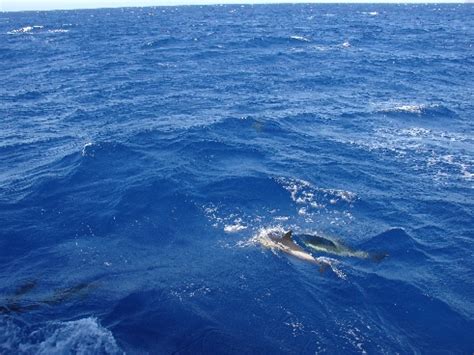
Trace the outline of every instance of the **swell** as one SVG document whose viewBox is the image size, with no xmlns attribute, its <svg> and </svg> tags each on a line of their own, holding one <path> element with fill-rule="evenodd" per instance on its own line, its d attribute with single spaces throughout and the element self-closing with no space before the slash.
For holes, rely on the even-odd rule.
<svg viewBox="0 0 474 355">
<path fill-rule="evenodd" d="M 120 354 L 122 352 L 111 332 L 107 329 L 101 326 L 96 318 L 90 317 L 69 321 L 52 321 L 34 324 L 23 323 L 10 318 L 4 318 L 0 319 L 0 350 L 5 353 L 10 353 L 17 349 L 21 349 L 21 353 L 30 353 L 43 354 L 71 352 L 86 353 Z"/>
</svg>

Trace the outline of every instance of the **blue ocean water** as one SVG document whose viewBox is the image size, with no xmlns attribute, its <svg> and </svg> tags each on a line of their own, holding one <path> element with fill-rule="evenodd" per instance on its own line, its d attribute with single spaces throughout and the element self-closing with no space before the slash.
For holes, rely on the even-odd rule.
<svg viewBox="0 0 474 355">
<path fill-rule="evenodd" d="M 472 5 L 283 5 L 132 8 L 71 11 L 0 13 L 0 354 L 57 353 L 269 353 L 471 353 L 474 349 L 474 189 L 474 30 Z M 340 255 L 312 253 L 332 263 L 328 271 L 263 246 L 258 239 L 270 231 L 325 235 L 355 249 L 386 252 L 388 256 L 379 262 Z"/>
</svg>

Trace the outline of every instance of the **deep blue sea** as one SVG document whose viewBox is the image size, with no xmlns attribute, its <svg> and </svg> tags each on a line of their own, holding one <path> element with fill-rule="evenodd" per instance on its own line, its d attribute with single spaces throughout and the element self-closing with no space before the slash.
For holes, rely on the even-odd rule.
<svg viewBox="0 0 474 355">
<path fill-rule="evenodd" d="M 260 354 L 369 353 L 473 354 L 474 348 L 474 5 L 300 5 L 196 6 L 9 13 L 0 13 L 0 354 L 26 354 Z M 358 250 L 383 252 L 389 255 L 379 262 L 336 254 L 312 252 L 332 264 L 325 270 L 258 243 L 261 236 L 271 231 L 287 231 L 321 235 Z"/>
</svg>

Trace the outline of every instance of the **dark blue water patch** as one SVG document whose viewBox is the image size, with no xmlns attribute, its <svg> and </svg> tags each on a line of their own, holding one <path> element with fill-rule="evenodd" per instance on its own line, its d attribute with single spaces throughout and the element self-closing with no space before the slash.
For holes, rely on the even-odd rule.
<svg viewBox="0 0 474 355">
<path fill-rule="evenodd" d="M 142 48 L 145 49 L 169 49 L 170 47 L 176 49 L 176 45 L 179 44 L 185 47 L 178 47 L 183 49 L 185 48 L 186 42 L 172 36 L 163 36 L 162 38 L 154 39 L 151 41 L 144 44 Z"/>
<path fill-rule="evenodd" d="M 386 110 L 382 110 L 383 113 L 389 116 L 403 118 L 413 118 L 421 120 L 438 119 L 454 119 L 459 117 L 455 112 L 446 107 L 435 105 L 426 106 L 424 105 L 400 105 L 393 108 Z"/>
<path fill-rule="evenodd" d="M 120 301 L 111 313 L 106 317 L 105 321 L 112 325 L 112 329 L 119 334 L 129 334 L 132 330 L 132 336 L 127 336 L 128 342 L 123 344 L 123 348 L 130 351 L 157 351 L 164 352 L 177 351 L 181 353 L 203 353 L 211 351 L 228 352 L 242 351 L 241 343 L 246 341 L 237 333 L 223 332 L 219 326 L 220 320 L 207 316 L 203 306 L 198 306 L 188 302 L 180 300 L 160 290 L 151 290 L 130 295 Z M 243 349 L 251 352 L 264 349 L 253 348 L 244 344 Z M 136 323 L 137 319 L 144 318 L 148 319 L 145 327 L 142 322 Z M 189 314 L 194 314 L 190 318 Z"/>
<path fill-rule="evenodd" d="M 416 260 L 416 263 L 425 263 L 428 258 L 429 258 L 423 250 L 423 247 L 412 237 L 402 229 L 394 228 L 371 238 L 363 243 L 360 247 L 371 250 L 377 249 L 387 254 L 391 260 L 386 264 L 391 267 L 393 263 L 403 262 L 404 261 L 413 264 L 413 260 Z"/>
<path fill-rule="evenodd" d="M 416 344 L 427 341 L 436 343 L 440 353 L 448 351 L 454 347 L 458 348 L 460 352 L 469 351 L 469 345 L 464 349 L 459 348 L 459 341 L 464 342 L 469 339 L 472 330 L 474 325 L 472 321 L 465 319 L 443 302 L 422 293 L 414 287 L 402 282 L 384 280 L 381 282 L 374 281 L 378 278 L 372 275 L 373 280 L 372 285 L 365 290 L 367 297 L 374 295 L 382 296 L 387 307 L 392 309 L 392 317 L 391 321 L 404 329 L 404 335 L 409 339 L 409 343 Z M 452 319 L 454 323 L 448 324 L 444 324 L 438 321 L 438 315 Z M 421 331 L 428 331 L 430 338 L 429 340 L 424 340 L 417 335 Z M 395 301 L 395 299 L 402 300 L 404 301 Z M 400 298 L 395 295 L 400 295 Z"/>
<path fill-rule="evenodd" d="M 283 202 L 288 200 L 288 195 L 281 185 L 271 178 L 243 177 L 245 178 L 230 178 L 213 183 L 204 187 L 203 193 L 207 194 L 207 200 L 214 200 L 226 203 L 230 201 L 241 200 L 243 204 L 250 204 L 257 201 L 261 202 L 270 197 L 272 202 L 279 201 Z M 229 195 L 228 190 L 235 190 L 235 194 Z"/>
</svg>

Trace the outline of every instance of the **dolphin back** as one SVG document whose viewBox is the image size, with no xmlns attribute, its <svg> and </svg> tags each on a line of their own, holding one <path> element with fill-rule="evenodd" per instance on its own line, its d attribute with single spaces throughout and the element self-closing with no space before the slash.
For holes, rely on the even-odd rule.
<svg viewBox="0 0 474 355">
<path fill-rule="evenodd" d="M 304 235 L 300 235 L 300 238 L 304 241 L 305 245 L 306 243 L 309 247 L 310 245 L 333 249 L 338 248 L 338 245 L 333 241 L 329 239 L 316 235 L 302 234 Z"/>
</svg>

